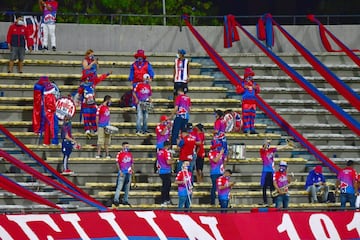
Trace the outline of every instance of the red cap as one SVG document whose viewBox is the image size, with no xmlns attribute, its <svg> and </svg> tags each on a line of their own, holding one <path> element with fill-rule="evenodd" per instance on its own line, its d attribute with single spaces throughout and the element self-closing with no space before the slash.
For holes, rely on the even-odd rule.
<svg viewBox="0 0 360 240">
<path fill-rule="evenodd" d="M 168 119 L 168 117 L 166 115 L 162 115 L 160 118 L 161 123 L 163 121 L 167 121 Z"/>
<path fill-rule="evenodd" d="M 322 173 L 322 166 L 318 165 L 319 166 L 315 166 L 314 171 L 317 173 Z"/>
<path fill-rule="evenodd" d="M 142 57 L 140 58 L 146 59 L 146 58 L 144 50 L 141 49 L 137 50 L 137 51 L 134 56 L 134 58 L 137 58 Z"/>
<path fill-rule="evenodd" d="M 249 68 L 245 68 L 244 73 L 244 78 L 247 78 L 249 76 L 254 76 L 255 74 L 252 69 L 253 68 L 247 67 Z"/>
</svg>

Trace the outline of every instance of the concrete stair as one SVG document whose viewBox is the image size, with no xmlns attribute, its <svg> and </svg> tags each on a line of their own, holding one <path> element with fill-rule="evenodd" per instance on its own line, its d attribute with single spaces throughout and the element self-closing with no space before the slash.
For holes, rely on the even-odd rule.
<svg viewBox="0 0 360 240">
<path fill-rule="evenodd" d="M 70 167 L 75 173 L 66 177 L 96 198 L 110 207 L 117 175 L 115 169 L 115 157 L 121 146 L 121 141 L 128 140 L 135 158 L 136 184 L 132 184 L 129 201 L 134 209 L 160 209 L 160 178 L 153 170 L 155 155 L 155 141 L 154 134 L 139 136 L 135 135 L 135 111 L 130 108 L 120 108 L 116 105 L 122 94 L 131 89 L 127 79 L 129 66 L 133 59 L 133 53 L 96 53 L 101 60 L 101 73 L 113 70 L 113 75 L 97 86 L 97 101 L 100 102 L 104 95 L 109 94 L 113 97 L 112 124 L 120 129 L 120 133 L 113 135 L 113 144 L 110 148 L 112 159 L 95 159 L 96 136 L 88 139 L 85 135 L 77 113 L 73 120 L 73 129 L 74 135 L 82 145 L 81 151 L 73 151 L 70 161 Z M 324 153 L 341 166 L 349 159 L 360 160 L 360 139 L 321 108 L 309 95 L 284 74 L 262 54 L 224 54 L 223 58 L 238 72 L 242 73 L 244 67 L 252 66 L 256 74 L 255 79 L 261 86 L 261 96 L 301 133 Z M 47 75 L 59 85 L 64 97 L 77 89 L 80 77 L 80 67 L 83 53 L 54 52 L 29 54 L 25 63 L 25 73 L 21 74 L 0 73 L 0 92 L 4 93 L 0 99 L 0 122 L 37 154 L 42 157 L 53 167 L 61 172 L 62 156 L 59 146 L 44 147 L 38 141 L 38 136 L 31 132 L 32 96 L 33 84 L 40 76 Z M 259 149 L 265 138 L 271 138 L 274 145 L 282 145 L 289 136 L 265 116 L 262 112 L 258 111 L 256 127 L 259 134 L 232 133 L 227 135 L 229 145 L 244 143 L 246 147 L 246 160 L 230 159 L 226 167 L 235 171 L 232 177 L 237 183 L 232 193 L 231 206 L 243 210 L 261 207 L 258 203 L 262 202 L 259 182 L 261 173 L 261 161 L 259 157 Z M 207 131 L 206 137 L 208 150 L 214 120 L 213 113 L 214 108 L 237 110 L 241 112 L 239 96 L 234 93 L 234 89 L 207 57 L 199 55 L 191 55 L 191 78 L 189 94 L 193 103 L 191 122 L 204 124 Z M 338 207 L 339 203 L 323 204 L 308 204 L 307 194 L 303 189 L 308 170 L 320 163 L 296 142 L 295 147 L 277 151 L 276 163 L 285 159 L 298 181 L 291 188 L 290 208 L 302 209 L 321 209 Z M 153 65 L 156 76 L 153 84 L 155 110 L 150 113 L 149 128 L 152 133 L 161 114 L 169 114 L 172 109 L 167 107 L 172 103 L 172 78 L 173 54 L 160 54 L 148 53 L 148 58 Z M 299 72 L 348 112 L 356 119 L 360 120 L 360 115 L 331 87 L 320 77 L 296 54 L 282 54 L 282 58 L 289 62 Z M 356 91 L 360 92 L 360 78 L 355 67 L 342 54 L 316 54 L 326 64 Z M 56 203 L 63 204 L 67 211 L 76 211 L 92 209 L 42 185 L 32 180 L 30 175 L 22 173 L 5 173 L 6 176 L 28 185 L 32 189 L 47 192 L 50 200 Z M 192 209 L 210 209 L 209 198 L 210 183 L 208 159 L 205 159 L 204 174 L 204 182 L 195 184 Z M 18 205 L 22 211 L 52 211 L 47 208 L 42 208 L 15 196 L 0 193 L 0 204 L 8 204 L 8 211 L 17 212 L 12 206 Z M 7 56 L 6 52 L 0 52 L 0 70 L 6 73 Z M 13 153 L 17 149 L 5 139 L 0 138 L 0 146 Z M 335 175 L 324 168 L 325 175 L 332 188 L 335 181 Z M 0 160 L 0 169 L 5 172 L 12 165 Z M 177 203 L 176 186 L 172 186 L 172 202 Z M 29 164 L 36 165 L 20 153 L 16 156 Z M 124 209 L 129 207 L 120 205 L 118 209 Z"/>
</svg>

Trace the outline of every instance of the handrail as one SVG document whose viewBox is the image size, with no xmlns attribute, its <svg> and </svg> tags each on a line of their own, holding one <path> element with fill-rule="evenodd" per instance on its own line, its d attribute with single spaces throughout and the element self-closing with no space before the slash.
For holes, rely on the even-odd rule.
<svg viewBox="0 0 360 240">
<path fill-rule="evenodd" d="M 285 37 L 297 50 L 304 58 L 308 63 L 312 65 L 315 70 L 347 100 L 354 107 L 360 111 L 360 96 L 351 88 L 346 84 L 338 77 L 327 67 L 321 62 L 308 50 L 301 44 L 292 36 L 277 22 L 274 19 L 269 13 L 266 17 L 272 19 L 272 24 L 276 26 Z M 357 134 L 360 135 L 360 124 L 354 120 L 353 124 L 359 126 Z M 342 115 L 343 112 L 336 111 L 334 112 Z M 329 107 L 336 110 L 337 109 L 332 106 Z M 341 120 L 338 116 L 337 118 Z"/>
<path fill-rule="evenodd" d="M 296 140 L 319 160 L 325 164 L 329 169 L 335 173 L 339 172 L 339 167 L 312 144 L 295 129 L 288 123 L 258 95 L 256 95 L 256 100 L 260 108 L 280 127 L 290 135 L 294 137 Z M 206 41 L 193 27 L 188 20 L 187 16 L 182 16 L 186 24 L 195 37 L 218 67 L 234 86 L 239 85 L 242 80 L 240 76 L 224 61 L 221 57 Z M 239 26 L 251 40 L 253 40 L 256 45 L 263 50 L 268 50 L 257 39 L 248 32 L 240 25 L 236 25 Z"/>
<path fill-rule="evenodd" d="M 69 13 L 57 12 L 58 23 L 76 23 L 80 24 L 85 23 L 92 23 L 91 19 L 97 17 L 102 17 L 102 21 L 98 24 L 105 24 L 136 25 L 163 25 L 163 19 L 166 18 L 166 25 L 171 26 L 181 26 L 181 15 L 158 15 L 136 14 L 101 13 Z M 330 15 L 317 15 L 318 18 L 327 25 L 352 24 L 360 24 L 360 14 L 346 15 Z M 223 24 L 222 20 L 224 16 L 199 16 L 191 15 L 189 18 L 190 23 L 195 26 L 200 26 L 204 25 L 211 26 L 219 26 Z M 283 25 L 311 25 L 306 19 L 306 15 L 274 15 L 277 19 L 281 19 Z M 39 12 L 4 11 L 0 11 L 0 20 L 4 21 L 7 17 L 15 15 L 23 15 L 40 16 L 43 14 Z M 257 21 L 258 15 L 239 15 L 234 17 L 245 25 L 254 25 Z M 146 19 L 142 22 L 139 22 L 139 19 Z M 91 20 L 85 21 L 83 19 L 89 19 Z M 10 21 L 13 19 L 8 19 L 6 20 Z"/>
<path fill-rule="evenodd" d="M 42 174 L 13 157 L 11 155 L 7 156 L 5 151 L 0 149 L 0 153 L 6 156 L 5 160 L 11 161 L 15 165 L 21 169 L 27 172 L 58 189 L 59 190 L 76 198 L 90 205 L 98 208 L 99 210 L 106 211 L 107 209 L 104 205 L 93 198 L 66 178 L 61 175 L 47 163 L 43 160 L 26 146 L 19 140 L 14 136 L 2 125 L 0 125 L 0 131 L 23 151 L 26 153 L 38 163 L 41 165 L 59 181 L 58 183 L 52 179 L 46 177 Z"/>
</svg>

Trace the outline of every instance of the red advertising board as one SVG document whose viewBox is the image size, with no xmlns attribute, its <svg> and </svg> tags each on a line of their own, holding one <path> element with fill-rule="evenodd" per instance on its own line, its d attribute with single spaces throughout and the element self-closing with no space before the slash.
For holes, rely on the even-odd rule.
<svg viewBox="0 0 360 240">
<path fill-rule="evenodd" d="M 33 240 L 40 239 L 145 239 L 195 239 L 199 240 L 224 239 L 339 239 L 360 239 L 360 212 L 351 211 L 337 212 L 275 212 L 253 213 L 192 213 L 161 211 L 110 211 L 108 212 L 90 212 L 55 214 L 0 215 L 0 239 L 10 240 L 15 239 L 29 239 Z"/>
</svg>

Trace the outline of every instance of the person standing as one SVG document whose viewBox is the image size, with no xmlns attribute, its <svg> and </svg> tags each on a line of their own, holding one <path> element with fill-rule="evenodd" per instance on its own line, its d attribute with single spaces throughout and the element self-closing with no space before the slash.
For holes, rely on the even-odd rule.
<svg viewBox="0 0 360 240">
<path fill-rule="evenodd" d="M 215 205 L 217 180 L 224 172 L 224 160 L 225 162 L 224 150 L 221 143 L 215 140 L 212 140 L 211 143 L 210 150 L 208 154 L 210 165 L 210 176 L 212 184 L 212 187 L 210 193 L 210 203 L 213 207 Z"/>
<path fill-rule="evenodd" d="M 322 172 L 322 166 L 318 165 L 317 164 L 309 173 L 306 179 L 305 188 L 307 192 L 308 192 L 310 197 L 311 203 L 317 203 L 318 201 L 318 193 L 321 193 L 321 196 L 322 202 L 327 202 L 329 190 L 329 188 L 326 184 L 326 181 L 324 176 Z"/>
<path fill-rule="evenodd" d="M 64 175 L 73 174 L 74 172 L 68 168 L 68 164 L 70 157 L 70 156 L 75 145 L 79 146 L 75 139 L 73 138 L 72 133 L 72 129 L 71 118 L 69 115 L 65 115 L 63 125 L 61 129 L 62 146 L 63 160 L 63 169 L 62 174 Z"/>
<path fill-rule="evenodd" d="M 188 92 L 188 82 L 190 79 L 189 75 L 190 73 L 189 64 L 189 60 L 185 57 L 186 51 L 183 49 L 179 49 L 178 52 L 177 57 L 175 60 L 173 76 L 174 82 L 174 102 L 175 100 L 179 89 L 183 89 L 185 94 Z"/>
<path fill-rule="evenodd" d="M 266 195 L 267 188 L 270 188 L 270 193 L 274 191 L 275 189 L 274 185 L 273 184 L 274 164 L 275 153 L 279 150 L 285 148 L 289 146 L 288 144 L 275 147 L 270 147 L 271 140 L 267 139 L 268 140 L 265 140 L 263 145 L 259 152 L 260 152 L 260 156 L 262 161 L 262 173 L 260 183 L 261 183 L 263 198 L 263 205 L 267 206 L 268 205 L 267 194 Z M 273 204 L 274 202 L 274 197 L 273 199 Z"/>
<path fill-rule="evenodd" d="M 175 100 L 175 106 L 173 111 L 170 117 L 171 119 L 175 114 L 175 117 L 172 129 L 171 140 L 171 144 L 176 146 L 179 135 L 180 130 L 185 128 L 187 123 L 188 123 L 190 117 L 191 101 L 190 97 L 185 94 L 184 89 L 179 88 L 181 89 L 178 90 L 178 95 Z"/>
<path fill-rule="evenodd" d="M 178 172 L 176 177 L 175 179 L 175 183 L 178 184 L 178 198 L 179 196 L 178 208 L 190 208 L 191 204 L 192 194 L 193 185 L 192 187 L 192 176 L 191 172 L 188 171 L 190 164 L 187 160 L 182 166 L 182 170 Z"/>
<path fill-rule="evenodd" d="M 163 148 L 160 149 L 157 153 L 157 159 L 158 169 L 159 175 L 162 181 L 161 194 L 161 206 L 163 207 L 169 205 L 171 205 L 170 194 L 169 194 L 171 187 L 171 179 L 172 165 L 174 162 L 172 158 L 171 151 L 170 153 L 169 148 L 171 145 L 169 141 L 165 141 Z"/>
<path fill-rule="evenodd" d="M 242 95 L 242 115 L 243 131 L 244 133 L 257 134 L 255 130 L 256 105 L 256 95 L 260 92 L 260 88 L 258 84 L 252 80 L 255 74 L 252 69 L 249 67 L 244 69 L 244 81 L 236 87 L 236 92 Z"/>
<path fill-rule="evenodd" d="M 356 208 L 359 209 L 360 209 L 360 194 L 358 194 L 356 198 L 355 205 Z M 360 172 L 357 178 L 358 193 L 359 192 L 360 192 Z"/>
<path fill-rule="evenodd" d="M 103 103 L 97 108 L 96 117 L 96 124 L 98 128 L 97 153 L 96 158 L 100 158 L 101 156 L 101 149 L 103 145 L 105 150 L 106 156 L 106 158 L 111 158 L 108 147 L 111 143 L 111 134 L 106 134 L 105 132 L 105 128 L 110 125 L 110 110 L 109 108 L 111 104 L 111 96 L 107 95 L 104 98 Z"/>
<path fill-rule="evenodd" d="M 50 34 L 50 36 L 51 46 L 53 51 L 56 51 L 56 37 L 55 33 L 56 21 L 56 17 L 58 6 L 58 2 L 55 0 L 50 0 L 42 1 L 44 0 L 39 0 L 40 10 L 43 11 L 42 27 L 43 33 L 43 37 L 42 46 L 44 50 L 48 50 L 49 43 L 48 38 Z"/>
<path fill-rule="evenodd" d="M 181 133 L 181 137 L 182 138 L 178 139 L 178 143 L 177 145 L 179 148 L 179 159 L 177 163 L 176 172 L 177 173 L 182 170 L 182 166 L 185 162 L 189 163 L 186 165 L 190 166 L 188 170 L 193 171 L 194 163 L 193 161 L 195 152 L 196 144 L 196 140 L 194 136 L 188 133 L 192 131 L 192 125 L 188 125 L 187 127 L 183 128 Z"/>
<path fill-rule="evenodd" d="M 195 127 L 193 131 L 197 137 L 196 152 L 195 167 L 196 165 L 196 178 L 197 182 L 202 182 L 203 180 L 203 170 L 205 154 L 205 146 L 204 148 L 205 141 L 205 137 L 204 128 L 203 124 L 199 123 L 195 126 Z"/>
<path fill-rule="evenodd" d="M 134 89 L 138 83 L 143 82 L 143 78 L 144 74 L 148 74 L 150 76 L 149 79 L 150 83 L 154 78 L 155 76 L 151 63 L 145 58 L 147 58 L 145 54 L 144 50 L 140 49 L 134 54 L 135 61 L 131 64 L 130 71 L 128 79 L 131 82 L 132 86 L 132 90 L 135 90 Z M 134 108 L 135 106 L 134 101 L 135 101 L 133 97 L 132 100 L 132 104 Z"/>
<path fill-rule="evenodd" d="M 20 16 L 16 18 L 15 22 L 11 25 L 10 26 L 7 33 L 7 39 L 8 47 L 10 50 L 10 59 L 8 69 L 8 73 L 13 73 L 14 61 L 18 59 L 19 60 L 18 65 L 18 73 L 23 73 L 23 62 L 25 57 L 25 53 L 26 47 L 27 46 L 30 51 L 31 52 L 33 48 L 33 41 L 31 37 L 30 38 L 30 33 L 26 28 L 24 20 L 22 16 Z"/>
<path fill-rule="evenodd" d="M 95 57 L 93 49 L 89 49 L 85 52 L 85 56 L 82 62 L 82 73 L 81 80 L 82 82 L 87 81 L 93 84 L 94 89 L 96 85 L 108 77 L 113 72 L 105 73 L 100 75 L 99 76 L 97 72 L 99 65 L 99 63 L 98 58 Z"/>
<path fill-rule="evenodd" d="M 122 145 L 122 149 L 117 155 L 116 160 L 118 171 L 117 181 L 116 185 L 116 189 L 113 201 L 115 206 L 118 206 L 119 204 L 120 191 L 124 188 L 124 195 L 122 200 L 122 204 L 131 206 L 130 205 L 128 201 L 128 197 L 131 183 L 132 175 L 134 171 L 134 161 L 132 153 L 130 151 L 128 142 L 123 142 Z"/>
<path fill-rule="evenodd" d="M 278 194 L 278 195 L 275 200 L 275 206 L 276 208 L 280 208 L 281 203 L 284 209 L 288 208 L 289 200 L 289 198 L 288 187 L 291 181 L 290 177 L 287 174 L 287 164 L 285 161 L 281 161 L 279 165 L 279 169 L 274 175 L 273 180 L 273 184 Z"/>
<path fill-rule="evenodd" d="M 152 102 L 151 95 L 152 97 L 152 91 L 150 83 L 150 75 L 146 73 L 143 77 L 143 81 L 138 83 L 134 88 L 133 93 L 134 105 L 135 103 L 137 111 L 136 126 L 136 134 L 149 134 L 147 120 L 148 122 L 149 105 L 153 103 Z"/>
<path fill-rule="evenodd" d="M 228 155 L 228 146 L 226 136 L 226 131 L 225 133 L 226 127 L 226 123 L 223 118 L 224 116 L 224 112 L 220 110 L 215 110 L 215 114 L 214 131 L 213 133 L 214 139 L 221 143 L 224 150 L 224 153 L 225 159 Z"/>
<path fill-rule="evenodd" d="M 345 209 L 346 205 L 346 202 L 349 202 L 351 208 L 355 208 L 355 204 L 356 198 L 359 194 L 358 187 L 358 177 L 355 169 L 353 168 L 354 162 L 353 160 L 348 160 L 346 164 L 346 167 L 339 171 L 337 178 L 336 186 L 337 190 L 340 190 L 340 200 L 341 208 Z"/>
<path fill-rule="evenodd" d="M 227 169 L 222 176 L 218 177 L 216 181 L 218 196 L 219 201 L 221 209 L 228 208 L 229 203 L 230 199 L 230 193 L 231 189 L 235 184 L 235 182 L 231 182 L 230 179 L 232 172 L 230 169 Z"/>
<path fill-rule="evenodd" d="M 163 148 L 166 141 L 170 139 L 170 137 L 172 125 L 167 116 L 166 115 L 162 115 L 160 118 L 160 122 L 156 127 L 155 131 L 156 133 L 156 137 L 157 143 L 156 145 L 157 151 Z"/>
</svg>

